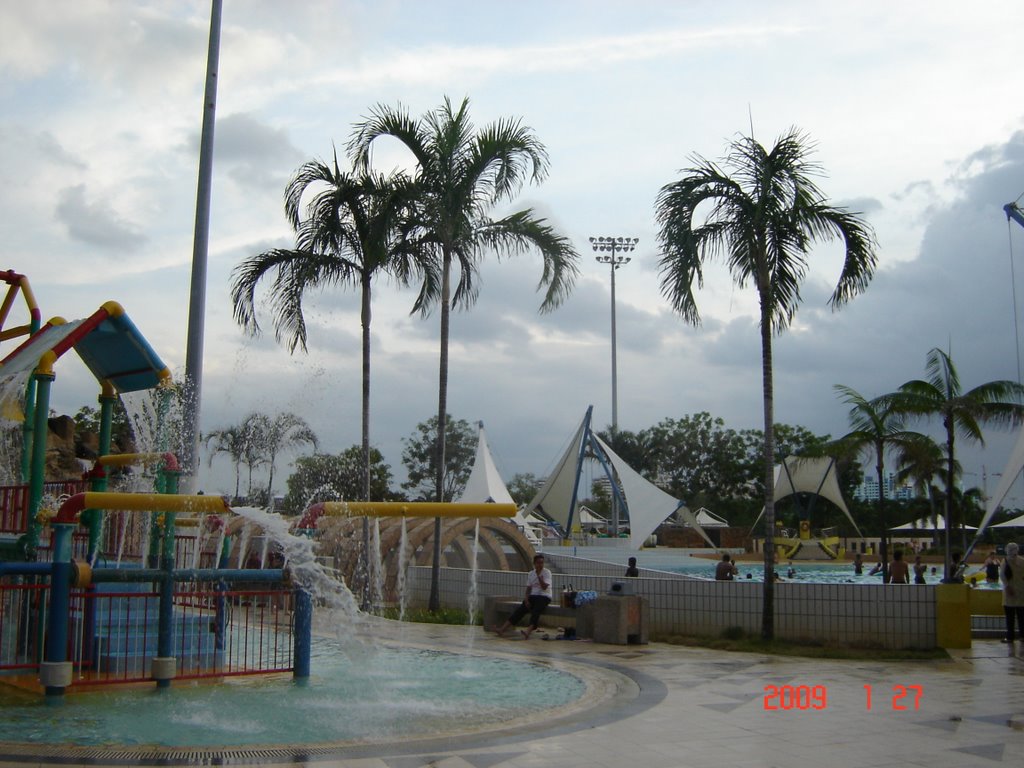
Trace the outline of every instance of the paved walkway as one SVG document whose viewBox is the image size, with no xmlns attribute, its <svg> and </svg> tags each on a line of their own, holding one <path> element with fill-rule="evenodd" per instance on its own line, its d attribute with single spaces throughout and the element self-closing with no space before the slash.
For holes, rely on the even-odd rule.
<svg viewBox="0 0 1024 768">
<path fill-rule="evenodd" d="M 997 641 L 977 641 L 973 649 L 946 661 L 876 662 L 822 661 L 728 653 L 656 644 L 624 647 L 582 642 L 551 642 L 502 639 L 479 632 L 472 640 L 476 651 L 529 656 L 580 665 L 608 682 L 592 708 L 550 718 L 543 726 L 515 724 L 498 732 L 387 745 L 313 749 L 292 761 L 287 751 L 224 753 L 211 762 L 233 765 L 257 764 L 268 766 L 302 762 L 325 768 L 534 768 L 717 768 L 728 767 L 837 768 L 1020 766 L 1024 761 L 1024 652 L 1019 642 L 1015 655 Z M 404 641 L 449 649 L 465 642 L 466 628 L 405 624 L 401 630 Z M 33 764 L 94 765 L 161 764 L 161 760 L 123 755 L 88 761 L 27 755 L 18 760 L 0 744 L 0 766 Z M 397 637 L 393 623 L 380 633 Z"/>
</svg>

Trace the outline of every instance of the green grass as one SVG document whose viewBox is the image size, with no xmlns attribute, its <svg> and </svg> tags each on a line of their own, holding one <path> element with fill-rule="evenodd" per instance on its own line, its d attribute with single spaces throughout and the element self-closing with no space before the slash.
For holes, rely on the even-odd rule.
<svg viewBox="0 0 1024 768">
<path fill-rule="evenodd" d="M 812 640 L 763 640 L 760 636 L 750 635 L 737 626 L 725 630 L 718 636 L 701 636 L 666 634 L 652 635 L 651 640 L 674 645 L 705 648 L 717 650 L 810 658 L 861 660 L 933 660 L 951 658 L 944 649 L 890 649 L 874 644 L 845 644 Z"/>
</svg>

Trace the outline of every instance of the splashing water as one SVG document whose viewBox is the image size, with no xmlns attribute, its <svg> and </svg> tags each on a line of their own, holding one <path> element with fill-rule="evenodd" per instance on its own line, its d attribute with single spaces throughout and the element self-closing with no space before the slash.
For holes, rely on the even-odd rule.
<svg viewBox="0 0 1024 768">
<path fill-rule="evenodd" d="M 333 577 L 316 559 L 314 539 L 295 535 L 289 530 L 290 522 L 279 514 L 255 507 L 237 507 L 232 510 L 235 514 L 263 530 L 264 534 L 278 547 L 294 582 L 312 595 L 317 604 L 331 611 L 338 611 L 350 624 L 362 621 L 357 602 L 348 587 L 341 581 Z"/>
<path fill-rule="evenodd" d="M 381 544 L 380 519 L 374 517 L 371 541 L 371 555 L 370 562 L 372 566 L 372 605 L 378 610 L 383 607 L 384 597 L 384 583 L 385 577 Z"/>
<path fill-rule="evenodd" d="M 396 587 L 398 592 L 399 610 L 399 621 L 404 621 L 407 602 L 406 590 L 407 558 L 408 537 L 407 526 L 407 518 L 403 516 L 401 519 L 401 530 L 397 571 Z"/>
</svg>

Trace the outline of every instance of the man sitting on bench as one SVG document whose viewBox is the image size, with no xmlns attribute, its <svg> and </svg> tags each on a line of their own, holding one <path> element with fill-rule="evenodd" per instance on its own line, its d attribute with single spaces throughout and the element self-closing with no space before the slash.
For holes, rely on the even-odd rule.
<svg viewBox="0 0 1024 768">
<path fill-rule="evenodd" d="M 502 636 L 528 613 L 530 613 L 530 623 L 526 630 L 520 630 L 524 638 L 528 640 L 533 632 L 537 630 L 540 617 L 543 612 L 552 599 L 552 578 L 551 573 L 544 565 L 544 558 L 543 554 L 536 554 L 533 560 L 533 569 L 528 576 L 524 600 L 501 627 L 495 630 L 498 635 Z"/>
</svg>

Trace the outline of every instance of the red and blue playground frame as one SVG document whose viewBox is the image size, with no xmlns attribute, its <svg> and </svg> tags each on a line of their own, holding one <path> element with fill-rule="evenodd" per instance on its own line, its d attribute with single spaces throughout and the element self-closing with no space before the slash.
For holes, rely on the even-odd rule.
<svg viewBox="0 0 1024 768">
<path fill-rule="evenodd" d="M 29 338 L 0 362 L 0 377 L 31 372 L 25 400 L 23 485 L 0 494 L 0 501 L 10 506 L 0 513 L 0 519 L 20 536 L 15 546 L 0 550 L 0 669 L 36 671 L 46 695 L 59 698 L 72 685 L 155 681 L 158 687 L 168 687 L 174 679 L 290 671 L 296 679 L 310 675 L 313 601 L 309 592 L 291 584 L 285 568 L 228 568 L 231 541 L 227 536 L 211 567 L 181 567 L 183 538 L 176 534 L 178 512 L 217 517 L 232 514 L 220 496 L 178 494 L 179 468 L 173 453 L 110 455 L 113 409 L 118 393 L 158 388 L 170 398 L 170 373 L 116 302 L 109 302 L 70 329 L 60 317 L 38 329 L 31 323 Z M 39 546 L 48 511 L 42 508 L 45 490 L 55 491 L 44 482 L 49 396 L 56 360 L 74 348 L 101 385 L 99 446 L 101 457 L 87 477 L 91 490 L 71 494 L 49 520 L 49 548 Z M 118 674 L 101 674 L 96 636 L 104 611 L 133 623 L 125 612 L 143 613 L 142 627 L 148 627 L 154 602 L 157 624 L 155 655 L 149 656 L 146 636 L 141 640 L 143 658 Z M 149 552 L 139 552 L 139 568 L 95 567 L 102 553 L 103 516 L 112 510 L 151 514 Z M 324 503 L 315 514 L 434 517 L 509 517 L 516 512 L 513 504 L 473 504 L 360 502 L 350 504 Z M 108 493 L 105 466 L 157 461 L 156 494 Z M 213 634 L 213 649 L 192 648 L 190 654 L 200 661 L 183 669 L 185 627 L 198 625 Z M 0 273 L 0 278 L 16 283 L 32 309 L 35 302 L 24 276 Z M 11 637 L 23 656 L 5 662 L 3 655 Z M 84 559 L 76 559 L 76 534 L 85 527 Z M 13 300 L 10 293 L 0 312 L 0 342 L 7 338 L 1 326 Z M 100 592 L 103 584 L 124 584 L 126 592 Z M 148 593 L 137 592 L 139 585 L 153 585 Z M 60 492 L 72 490 L 73 484 L 63 484 Z"/>
<path fill-rule="evenodd" d="M 170 373 L 117 302 L 108 302 L 92 315 L 70 327 L 59 317 L 40 327 L 40 314 L 26 277 L 13 272 L 0 273 L 10 288 L 0 311 L 0 342 L 26 333 L 29 337 L 0 362 L 0 377 L 30 372 L 24 407 L 23 485 L 9 488 L 0 497 L 5 507 L 0 516 L 7 533 L 20 534 L 15 546 L 4 547 L 0 558 L 0 669 L 37 671 L 46 695 L 59 696 L 72 684 L 76 641 L 80 671 L 95 663 L 93 636 L 102 603 L 122 617 L 124 604 L 142 609 L 144 632 L 155 600 L 157 619 L 156 654 L 128 675 L 79 675 L 76 683 L 125 682 L 146 678 L 165 688 L 176 675 L 175 632 L 186 611 L 206 617 L 213 637 L 213 652 L 204 655 L 218 663 L 190 670 L 189 677 L 291 670 L 296 677 L 309 676 L 312 601 L 308 593 L 288 587 L 284 569 L 177 568 L 175 520 L 178 511 L 230 514 L 222 498 L 178 495 L 179 470 L 173 454 L 161 454 L 155 494 L 107 494 L 105 465 L 151 460 L 155 457 L 109 457 L 113 406 L 119 393 L 161 387 L 170 395 Z M 57 359 L 73 348 L 100 383 L 100 461 L 88 477 L 92 490 L 68 498 L 50 523 L 51 534 L 48 551 L 39 547 L 46 516 L 41 504 L 48 485 L 44 481 L 49 394 Z M 151 548 L 137 568 L 88 567 L 99 560 L 103 514 L 107 510 L 137 510 L 152 514 Z M 262 598 L 286 610 L 273 610 L 270 623 L 261 610 L 257 629 L 243 622 L 243 635 L 269 638 L 251 660 L 246 646 L 241 664 L 223 664 L 224 653 L 230 646 L 230 614 L 233 601 L 251 603 Z M 2 327 L 19 291 L 30 309 L 30 324 L 6 330 Z M 74 559 L 75 534 L 81 524 L 88 532 L 84 561 Z M 98 592 L 99 585 L 121 583 L 132 588 L 122 593 Z M 291 637 L 290 647 L 281 653 L 281 636 Z M 153 592 L 138 592 L 139 585 L 153 584 Z M 273 649 L 267 665 L 263 650 Z"/>
</svg>

